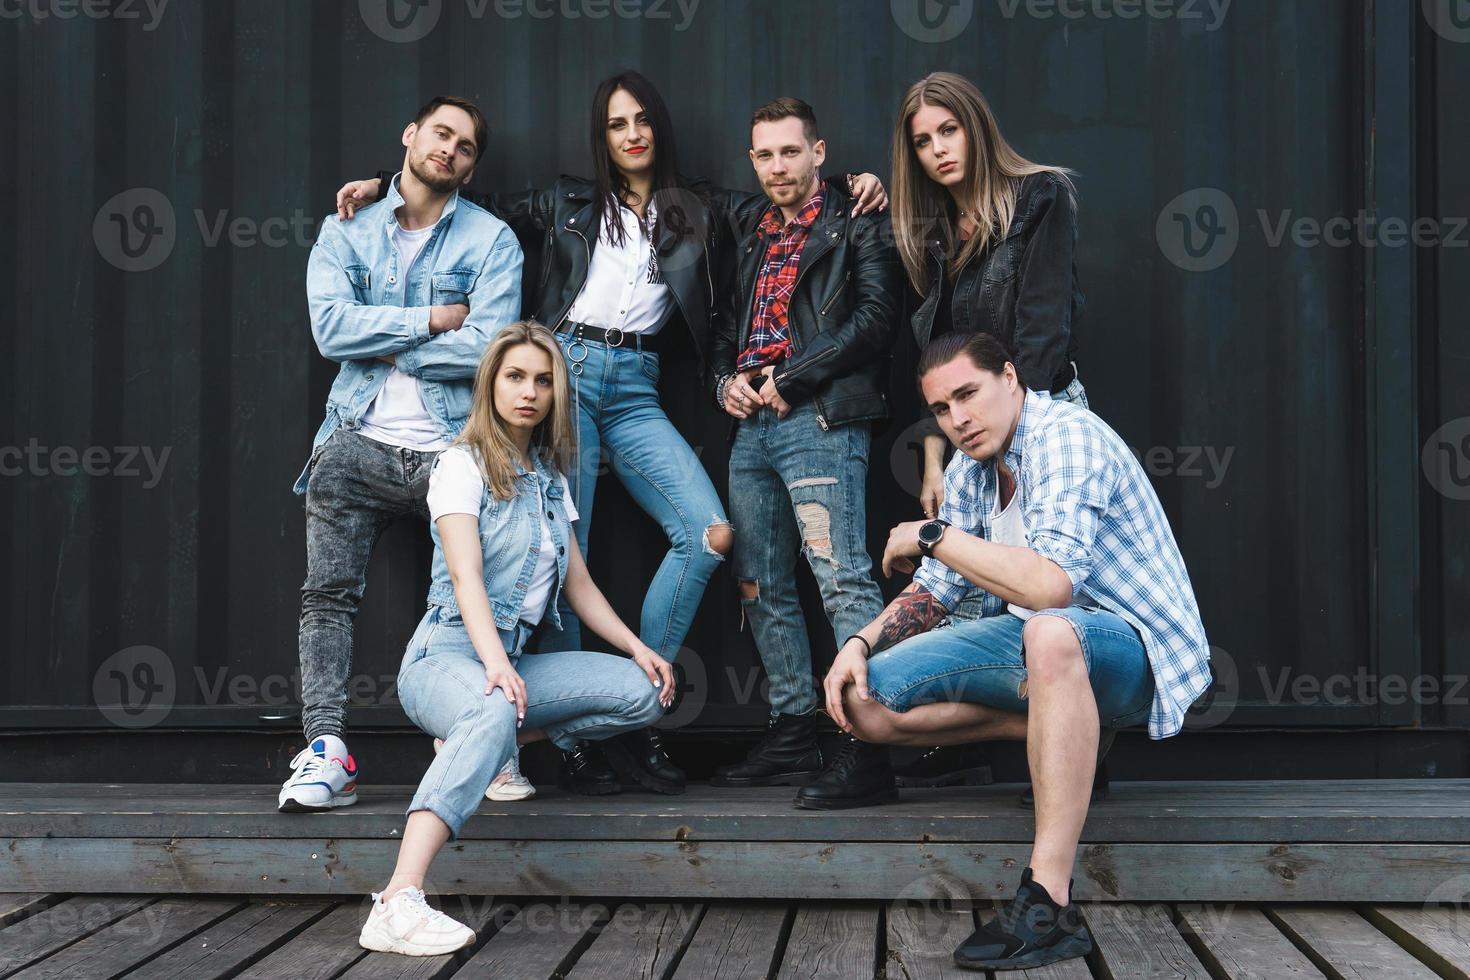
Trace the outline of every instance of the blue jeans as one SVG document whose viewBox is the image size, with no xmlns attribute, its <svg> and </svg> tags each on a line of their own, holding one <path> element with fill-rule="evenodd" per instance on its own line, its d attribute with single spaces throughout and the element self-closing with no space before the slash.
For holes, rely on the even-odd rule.
<svg viewBox="0 0 1470 980">
<path fill-rule="evenodd" d="M 768 679 L 771 713 L 808 714 L 817 704 L 807 629 L 796 591 L 795 564 L 798 551 L 804 555 L 816 578 L 826 612 L 838 642 L 869 624 L 883 609 L 881 593 L 873 579 L 866 541 L 865 495 L 871 434 L 868 423 L 853 423 L 826 430 L 819 427 L 813 402 L 795 406 L 784 420 L 767 408 L 739 423 L 730 459 L 730 499 L 737 534 L 733 562 L 743 602 Z"/>
<path fill-rule="evenodd" d="M 1083 408 L 1090 409 L 1084 386 L 1082 384 L 1079 377 L 1075 377 L 1063 391 L 1053 394 L 1052 399 L 1060 401 L 1066 401 Z M 1075 362 L 1073 366 L 1075 372 Z"/>
<path fill-rule="evenodd" d="M 428 521 L 426 498 L 430 471 L 437 454 L 388 445 L 340 427 L 314 453 L 306 494 L 306 533 L 307 573 L 303 584 L 299 636 L 303 728 L 308 743 L 325 734 L 344 736 L 353 652 L 354 621 L 365 588 L 368 565 L 379 537 L 394 519 L 407 514 Z"/>
<path fill-rule="evenodd" d="M 407 812 L 430 809 L 446 823 L 453 838 L 477 808 L 492 779 L 516 751 L 517 712 L 500 690 L 485 696 L 485 671 L 459 615 L 431 605 L 410 641 L 398 674 L 398 695 L 405 712 L 419 728 L 445 743 L 424 775 Z M 500 633 L 502 644 L 526 685 L 527 699 L 524 728 L 541 729 L 556 746 L 569 750 L 580 740 L 600 740 L 626 730 L 647 727 L 663 715 L 656 688 L 633 660 L 606 653 L 575 651 L 522 655 L 529 628 L 523 623 Z"/>
<path fill-rule="evenodd" d="M 639 632 L 643 642 L 672 662 L 689 630 L 708 581 L 724 557 L 709 547 L 707 532 L 711 525 L 728 523 L 720 498 L 697 456 L 666 415 L 658 400 L 659 355 L 627 347 L 609 348 L 602 344 L 573 341 L 558 335 L 570 366 L 577 405 L 578 461 L 569 480 L 579 519 L 573 524 L 579 547 L 586 554 L 600 463 L 604 459 L 642 509 L 661 525 L 671 545 L 649 586 L 642 609 Z M 543 651 L 581 649 L 580 623 L 563 597 L 558 609 L 563 626 L 559 633 L 548 621 L 537 647 Z"/>
<path fill-rule="evenodd" d="M 909 638 L 868 660 L 868 685 L 873 698 L 895 712 L 904 712 L 918 705 L 942 702 L 977 703 L 1009 712 L 1026 713 L 1028 703 L 1022 686 L 1027 676 L 1022 642 L 1024 621 L 1010 613 L 956 622 Z M 1154 686 L 1150 665 L 1139 635 L 1124 619 L 1106 610 L 1075 605 L 1069 608 L 1040 610 L 1035 614 L 1062 617 L 1073 627 L 1081 647 L 1103 728 L 1122 728 L 1145 720 L 1151 709 Z"/>
</svg>

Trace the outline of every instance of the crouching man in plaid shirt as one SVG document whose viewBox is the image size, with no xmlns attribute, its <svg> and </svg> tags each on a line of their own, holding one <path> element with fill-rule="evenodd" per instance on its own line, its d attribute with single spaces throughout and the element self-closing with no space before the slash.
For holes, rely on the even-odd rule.
<svg viewBox="0 0 1470 980">
<path fill-rule="evenodd" d="M 986 333 L 945 335 L 925 348 L 917 369 L 925 401 L 958 451 L 947 469 L 940 519 L 894 527 L 883 557 L 884 572 L 913 572 L 915 559 L 923 559 L 913 582 L 879 617 L 845 642 L 824 684 L 828 710 L 874 760 L 871 769 L 883 779 L 885 744 L 929 746 L 987 739 L 1025 740 L 1034 790 L 1037 833 L 1015 900 L 955 951 L 960 966 L 995 969 L 1026 968 L 1088 953 L 1093 946 L 1070 895 L 1074 859 L 1089 802 L 1100 732 L 1147 720 L 1150 737 L 1160 739 L 1179 733 L 1186 711 L 1210 683 L 1209 649 L 1188 574 L 1157 496 L 1127 445 L 1108 425 L 1086 409 L 1028 392 L 1001 344 Z M 983 595 L 984 615 L 980 619 L 940 622 L 975 589 Z"/>
</svg>

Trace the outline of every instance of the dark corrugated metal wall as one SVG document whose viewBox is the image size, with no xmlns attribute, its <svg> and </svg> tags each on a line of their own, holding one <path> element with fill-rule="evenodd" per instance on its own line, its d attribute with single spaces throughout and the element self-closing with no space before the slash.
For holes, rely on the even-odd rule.
<svg viewBox="0 0 1470 980">
<path fill-rule="evenodd" d="M 1462 332 L 1420 310 L 1442 360 L 1419 365 L 1425 388 L 1412 389 L 1405 430 L 1371 436 L 1383 421 L 1406 417 L 1383 378 L 1415 370 L 1412 305 L 1397 323 L 1367 314 L 1373 284 L 1404 272 L 1400 259 L 1360 247 L 1302 246 L 1292 240 L 1296 221 L 1355 214 L 1379 191 L 1374 170 L 1413 160 L 1412 147 L 1374 147 L 1372 116 L 1392 73 L 1408 78 L 1413 38 L 1438 53 L 1438 74 L 1421 88 L 1421 114 L 1412 129 L 1439 168 L 1417 175 L 1442 189 L 1441 204 L 1467 212 L 1448 176 L 1470 149 L 1448 98 L 1424 108 L 1424 96 L 1463 90 L 1466 45 L 1437 35 L 1406 7 L 1398 31 L 1365 41 L 1397 15 L 1363 1 L 1169 3 L 1170 16 L 1118 17 L 1116 6 L 959 2 L 949 13 L 967 18 L 954 38 L 923 41 L 924 28 L 900 2 L 173 2 L 108 8 L 110 17 L 56 17 L 56 4 L 30 4 L 1 24 L 6 140 L 0 155 L 11 193 L 0 196 L 13 258 L 0 269 L 15 325 L 1 339 L 9 417 L 2 442 L 25 451 L 23 472 L 0 479 L 10 558 L 0 573 L 0 627 L 12 653 L 0 669 L 0 724 L 84 723 L 115 689 L 158 687 L 171 671 L 175 707 L 156 723 L 251 724 L 295 671 L 298 597 L 305 559 L 301 502 L 289 492 L 317 425 L 334 366 L 320 358 L 309 339 L 303 288 L 306 251 L 339 183 L 397 161 L 399 131 L 426 95 L 449 92 L 476 100 L 496 131 L 476 180 L 487 187 L 523 187 L 587 170 L 587 110 L 596 80 L 622 65 L 648 73 L 670 102 L 687 170 L 732 186 L 754 186 L 746 154 L 749 111 L 775 94 L 796 94 L 812 102 L 836 167 L 886 173 L 893 115 L 903 87 L 928 70 L 953 69 L 973 78 L 992 101 L 1007 137 L 1027 156 L 1077 170 L 1082 209 L 1079 264 L 1087 296 L 1080 371 L 1097 410 L 1142 454 L 1175 525 L 1213 640 L 1238 677 L 1243 708 L 1215 716 L 1227 723 L 1324 724 L 1466 721 L 1437 707 L 1407 714 L 1354 690 L 1341 703 L 1270 693 L 1299 674 L 1321 677 L 1421 670 L 1417 636 L 1383 640 L 1382 624 L 1419 573 L 1416 561 L 1378 551 L 1385 494 L 1381 476 L 1405 458 L 1418 457 L 1414 409 L 1436 425 L 1464 414 Z M 384 537 L 356 627 L 362 719 L 393 721 L 391 677 L 417 617 L 428 579 L 428 538 L 422 526 L 397 526 Z M 691 704 L 704 724 L 758 721 L 749 691 L 756 661 L 728 576 L 717 574 L 690 640 Z M 605 481 L 590 563 L 627 619 L 663 550 L 655 526 Z M 902 409 L 907 413 L 874 449 L 870 499 L 873 548 L 895 520 L 914 518 L 909 341 L 896 353 Z M 1443 531 L 1445 545 L 1424 555 L 1426 581 L 1464 593 L 1465 505 L 1415 482 L 1408 518 Z M 725 427 L 700 390 L 673 394 L 671 411 L 724 489 Z M 1425 595 L 1431 636 L 1445 644 L 1423 658 L 1430 673 L 1465 672 L 1465 613 Z M 1231 234 L 1190 259 L 1179 220 L 1198 219 L 1201 189 L 1217 189 L 1235 210 Z M 1427 252 L 1437 310 L 1463 310 L 1463 253 Z"/>
</svg>

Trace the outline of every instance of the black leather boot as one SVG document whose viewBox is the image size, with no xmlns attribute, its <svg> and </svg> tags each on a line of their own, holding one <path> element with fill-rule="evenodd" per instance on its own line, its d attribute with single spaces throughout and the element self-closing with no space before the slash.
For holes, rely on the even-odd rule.
<svg viewBox="0 0 1470 980">
<path fill-rule="evenodd" d="M 668 759 L 656 732 L 648 727 L 622 733 L 602 742 L 601 747 L 614 772 L 625 787 L 633 786 L 668 795 L 683 794 L 686 789 L 686 774 Z"/>
<path fill-rule="evenodd" d="M 559 786 L 579 795 L 607 795 L 622 792 L 619 779 L 595 744 L 583 743 L 570 751 L 562 750 L 562 761 L 557 781 Z"/>
<path fill-rule="evenodd" d="M 1102 729 L 1099 738 L 1097 761 L 1090 802 L 1097 803 L 1106 800 L 1109 794 L 1109 778 L 1106 763 L 1106 757 L 1111 748 L 1116 735 L 1116 729 Z M 1035 804 L 1033 785 L 1028 785 L 1020 795 L 1020 806 L 1032 810 Z"/>
<path fill-rule="evenodd" d="M 815 711 L 806 715 L 779 714 L 769 722 L 767 731 L 759 743 L 747 755 L 744 762 L 718 767 L 710 778 L 711 786 L 764 786 L 781 785 L 804 786 L 817 777 L 821 770 L 821 755 L 815 736 L 817 715 Z"/>
<path fill-rule="evenodd" d="M 828 810 L 864 807 L 897 802 L 898 794 L 887 745 L 871 745 L 849 736 L 846 742 L 817 780 L 799 791 L 794 802 L 797 807 Z"/>
<path fill-rule="evenodd" d="M 894 769 L 899 787 L 938 787 L 962 785 L 969 786 L 987 785 L 993 782 L 988 753 L 982 744 L 939 746 L 929 750 L 912 762 Z"/>
</svg>

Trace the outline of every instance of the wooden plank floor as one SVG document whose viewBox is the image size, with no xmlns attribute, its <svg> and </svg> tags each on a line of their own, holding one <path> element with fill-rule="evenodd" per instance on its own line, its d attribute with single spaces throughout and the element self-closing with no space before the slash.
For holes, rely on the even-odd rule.
<svg viewBox="0 0 1470 980">
<path fill-rule="evenodd" d="M 483 804 L 432 872 L 434 893 L 691 899 L 888 900 L 937 895 L 982 902 L 1010 895 L 1028 858 L 1034 815 L 1016 804 L 1018 785 L 905 791 L 898 805 L 831 813 L 795 809 L 791 789 L 726 790 L 697 785 L 678 798 L 636 793 L 589 799 L 545 787 L 530 802 Z M 1091 808 L 1079 850 L 1075 890 L 1080 901 L 1421 903 L 1433 897 L 1463 902 L 1470 894 L 1470 782 L 1450 780 L 1114 783 L 1110 799 Z M 358 805 L 320 814 L 278 814 L 274 785 L 0 784 L 0 892 L 291 895 L 345 898 L 378 888 L 395 858 L 411 787 L 362 787 Z M 758 924 L 738 917 L 727 923 L 733 936 Z"/>
<path fill-rule="evenodd" d="M 126 978 L 245 978 L 425 980 L 495 976 L 524 980 L 752 980 L 757 978 L 939 980 L 988 976 L 954 966 L 951 953 L 991 909 L 947 902 L 641 902 L 621 900 L 544 902 L 534 897 L 442 896 L 434 904 L 476 928 L 476 944 L 452 956 L 417 958 L 365 952 L 355 940 L 367 910 L 364 897 L 333 903 L 311 898 L 252 899 L 226 896 L 133 898 L 100 895 L 0 894 L 0 980 Z M 990 979 L 1051 980 L 1281 980 L 1285 978 L 1470 978 L 1470 909 L 1433 906 L 1114 904 L 1083 906 L 1097 948 L 1090 957 Z"/>
</svg>

